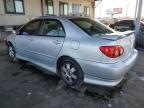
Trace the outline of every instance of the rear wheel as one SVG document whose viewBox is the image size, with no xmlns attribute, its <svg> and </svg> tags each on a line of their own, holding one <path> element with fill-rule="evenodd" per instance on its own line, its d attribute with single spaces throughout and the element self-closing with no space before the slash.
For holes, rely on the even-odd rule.
<svg viewBox="0 0 144 108">
<path fill-rule="evenodd" d="M 67 84 L 65 85 L 72 86 L 79 86 L 83 83 L 84 77 L 84 75 L 81 68 L 80 67 L 76 62 L 70 59 L 67 59 L 62 61 L 60 66 L 59 69 L 62 80 Z"/>
</svg>

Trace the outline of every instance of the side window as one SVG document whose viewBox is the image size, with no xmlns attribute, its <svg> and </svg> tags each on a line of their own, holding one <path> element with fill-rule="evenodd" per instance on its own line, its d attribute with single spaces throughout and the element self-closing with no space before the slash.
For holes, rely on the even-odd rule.
<svg viewBox="0 0 144 108">
<path fill-rule="evenodd" d="M 63 27 L 61 23 L 59 21 L 55 20 L 44 20 L 40 34 L 40 35 L 45 36 L 61 37 L 64 37 L 65 36 L 65 32 Z"/>
<path fill-rule="evenodd" d="M 32 21 L 25 25 L 20 31 L 20 35 L 38 35 L 39 33 L 38 34 L 38 29 L 40 25 L 41 20 L 40 22 L 40 20 L 35 20 L 33 21 Z"/>
</svg>

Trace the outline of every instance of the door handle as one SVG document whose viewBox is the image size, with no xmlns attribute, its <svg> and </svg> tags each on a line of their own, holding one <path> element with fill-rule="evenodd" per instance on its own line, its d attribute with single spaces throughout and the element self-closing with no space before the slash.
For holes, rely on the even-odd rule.
<svg viewBox="0 0 144 108">
<path fill-rule="evenodd" d="M 60 42 L 62 41 L 57 40 L 54 40 L 53 43 L 57 45 L 62 43 Z"/>
<path fill-rule="evenodd" d="M 33 39 L 32 38 L 28 38 L 29 41 L 33 41 Z"/>
</svg>

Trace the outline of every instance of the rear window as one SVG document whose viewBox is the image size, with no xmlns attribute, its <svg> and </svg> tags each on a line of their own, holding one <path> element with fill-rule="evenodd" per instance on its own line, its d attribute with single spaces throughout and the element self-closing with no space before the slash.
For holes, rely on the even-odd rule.
<svg viewBox="0 0 144 108">
<path fill-rule="evenodd" d="M 98 34 L 106 34 L 115 32 L 111 29 L 100 23 L 95 21 L 88 18 L 77 18 L 73 19 L 70 19 L 70 21 L 71 21 L 79 27 L 84 31 L 90 35 L 91 36 Z"/>
</svg>

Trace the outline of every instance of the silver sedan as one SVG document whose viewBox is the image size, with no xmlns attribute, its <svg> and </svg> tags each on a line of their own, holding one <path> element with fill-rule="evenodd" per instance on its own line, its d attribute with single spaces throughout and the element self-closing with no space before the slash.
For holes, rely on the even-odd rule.
<svg viewBox="0 0 144 108">
<path fill-rule="evenodd" d="M 23 26 L 18 30 L 7 38 L 8 52 L 11 61 L 16 62 L 14 61 L 21 60 L 28 61 L 36 65 L 49 71 L 49 73 L 58 75 L 68 86 L 78 86 L 84 82 L 92 84 L 107 86 L 114 86 L 118 84 L 122 80 L 124 76 L 131 68 L 134 64 L 136 60 L 137 56 L 137 52 L 134 48 L 135 37 L 133 33 L 129 31 L 121 33 L 120 32 L 116 32 L 108 27 L 98 22 L 88 18 L 78 17 L 62 17 L 53 16 L 49 17 L 41 17 L 34 19 Z"/>
</svg>

